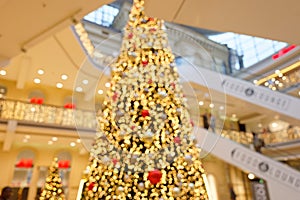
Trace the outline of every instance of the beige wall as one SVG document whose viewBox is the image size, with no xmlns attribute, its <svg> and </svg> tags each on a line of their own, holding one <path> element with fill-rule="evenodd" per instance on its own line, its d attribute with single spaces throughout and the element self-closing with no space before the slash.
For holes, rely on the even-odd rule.
<svg viewBox="0 0 300 200">
<path fill-rule="evenodd" d="M 33 84 L 35 83 L 29 84 L 27 83 L 23 89 L 17 89 L 16 87 L 16 83 L 15 81 L 11 81 L 0 79 L 0 85 L 6 86 L 8 90 L 7 89 L 7 93 L 6 97 L 9 99 L 28 101 L 28 96 L 32 91 L 37 90 L 41 91 L 45 96 L 44 103 L 44 104 L 48 104 L 58 106 L 63 106 L 64 104 L 64 99 L 69 96 L 73 96 L 73 91 L 69 90 L 62 89 L 58 89 L 54 87 L 45 86 L 41 85 Z M 76 107 L 80 109 L 91 110 L 93 110 L 95 106 L 95 102 L 99 103 L 103 101 L 105 94 L 101 95 L 95 94 L 95 96 L 93 100 L 87 101 L 84 100 L 84 94 L 82 93 L 76 93 L 75 98 L 76 96 Z"/>
<path fill-rule="evenodd" d="M 67 147 L 67 148 L 60 147 L 58 148 L 54 146 L 47 146 L 31 147 L 24 145 L 18 144 L 13 146 L 9 152 L 2 152 L 2 144 L 0 144 L 0 161 L 1 165 L 0 176 L 0 186 L 1 190 L 4 186 L 11 185 L 12 181 L 14 172 L 14 165 L 16 164 L 16 160 L 19 153 L 23 150 L 28 149 L 32 150 L 35 154 L 34 164 L 34 168 L 32 176 L 30 188 L 30 192 L 29 196 L 34 197 L 36 190 L 36 180 L 32 180 L 37 177 L 38 170 L 36 169 L 40 166 L 48 166 L 51 164 L 52 160 L 58 153 L 62 151 L 66 151 L 70 153 L 72 157 L 71 168 L 69 179 L 69 194 L 68 199 L 72 200 L 76 198 L 78 188 L 80 180 L 82 176 L 83 171 L 88 163 L 88 158 L 89 158 L 88 154 L 80 155 L 77 148 L 72 149 Z"/>
<path fill-rule="evenodd" d="M 221 160 L 211 155 L 207 155 L 209 156 L 206 156 L 202 159 L 204 170 L 205 168 L 206 174 L 210 174 L 213 175 L 216 181 L 217 192 L 218 194 L 218 199 L 221 200 L 230 199 L 229 190 L 228 176 L 228 172 L 226 168 L 227 164 Z"/>
</svg>

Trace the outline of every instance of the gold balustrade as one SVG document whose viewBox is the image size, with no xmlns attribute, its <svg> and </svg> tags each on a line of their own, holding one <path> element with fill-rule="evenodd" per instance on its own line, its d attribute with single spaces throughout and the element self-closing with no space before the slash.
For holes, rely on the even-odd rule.
<svg viewBox="0 0 300 200">
<path fill-rule="evenodd" d="M 84 110 L 78 109 L 67 109 L 67 108 L 50 105 L 40 104 L 34 104 L 27 102 L 14 100 L 0 99 L 0 120 L 13 120 L 29 122 L 41 124 L 52 125 L 76 128 L 95 129 L 96 125 L 96 119 L 95 112 L 91 111 Z"/>
</svg>

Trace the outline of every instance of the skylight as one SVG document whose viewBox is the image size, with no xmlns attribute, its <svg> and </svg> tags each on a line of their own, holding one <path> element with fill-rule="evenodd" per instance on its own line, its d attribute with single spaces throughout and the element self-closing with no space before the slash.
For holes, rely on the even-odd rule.
<svg viewBox="0 0 300 200">
<path fill-rule="evenodd" d="M 226 33 L 219 34 L 217 35 L 213 35 L 209 36 L 209 40 L 210 39 L 221 44 L 225 44 L 230 48 L 236 50 L 239 56 L 243 56 L 243 60 L 244 68 L 245 68 L 249 67 L 258 62 L 272 55 L 284 47 L 288 45 L 287 43 L 280 42 L 262 38 L 244 35 L 228 32 Z M 238 63 L 235 67 L 237 71 L 240 67 Z"/>
<path fill-rule="evenodd" d="M 106 27 L 110 27 L 111 26 L 116 15 L 117 15 L 119 11 L 120 10 L 116 8 L 108 5 L 105 5 L 90 13 L 84 17 L 84 19 L 98 24 Z"/>
</svg>

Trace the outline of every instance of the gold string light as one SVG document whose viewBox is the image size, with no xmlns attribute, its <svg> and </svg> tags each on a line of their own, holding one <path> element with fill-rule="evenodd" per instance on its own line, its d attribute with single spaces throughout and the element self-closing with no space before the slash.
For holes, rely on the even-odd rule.
<svg viewBox="0 0 300 200">
<path fill-rule="evenodd" d="M 155 18 L 144 16 L 144 0 L 135 0 L 125 30 L 120 54 L 116 62 L 112 66 L 112 77 L 103 110 L 103 115 L 99 117 L 99 128 L 95 143 L 91 152 L 91 159 L 88 167 L 89 171 L 82 195 L 82 199 L 153 199 L 157 200 L 168 199 L 208 199 L 204 182 L 201 176 L 204 172 L 199 157 L 200 150 L 196 147 L 195 140 L 191 137 L 192 123 L 187 108 L 187 104 L 183 95 L 173 55 L 168 45 L 164 22 Z"/>
<path fill-rule="evenodd" d="M 44 187 L 39 198 L 39 200 L 65 200 L 65 197 L 62 186 L 62 181 L 59 174 L 58 161 L 57 157 L 56 159 L 55 157 L 48 171 L 48 175 L 45 182 Z"/>
</svg>

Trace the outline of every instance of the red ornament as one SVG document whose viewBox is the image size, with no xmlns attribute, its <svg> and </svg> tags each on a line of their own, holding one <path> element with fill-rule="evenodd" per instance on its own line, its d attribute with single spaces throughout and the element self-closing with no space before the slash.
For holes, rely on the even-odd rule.
<svg viewBox="0 0 300 200">
<path fill-rule="evenodd" d="M 176 85 L 174 82 L 173 82 L 170 84 L 173 88 L 174 90 Z"/>
<path fill-rule="evenodd" d="M 116 158 L 113 158 L 112 161 L 114 165 L 116 165 L 118 161 Z"/>
<path fill-rule="evenodd" d="M 135 126 L 131 126 L 131 130 L 134 130 L 135 128 Z"/>
<path fill-rule="evenodd" d="M 179 138 L 178 136 L 174 138 L 174 142 L 177 144 L 180 144 L 181 142 L 180 136 Z"/>
<path fill-rule="evenodd" d="M 153 169 L 155 170 L 149 172 L 148 175 L 148 177 L 147 177 L 151 184 L 155 184 L 159 183 L 162 177 L 162 175 L 161 171 L 160 171 L 156 169 Z"/>
<path fill-rule="evenodd" d="M 116 101 L 118 97 L 118 95 L 116 91 L 112 97 L 113 101 Z"/>
<path fill-rule="evenodd" d="M 155 32 L 156 30 L 156 28 L 152 28 L 151 27 L 150 32 Z"/>
<path fill-rule="evenodd" d="M 141 114 L 144 118 L 145 117 L 150 115 L 148 110 L 142 110 Z"/>
<path fill-rule="evenodd" d="M 142 63 L 144 67 L 147 65 L 148 65 L 148 61 L 147 60 L 143 60 Z"/>
<path fill-rule="evenodd" d="M 153 82 L 152 79 L 149 79 L 148 82 L 148 84 L 151 84 Z"/>
<path fill-rule="evenodd" d="M 88 189 L 88 190 L 92 190 L 94 188 L 95 184 L 94 182 L 93 182 L 89 184 Z"/>
<path fill-rule="evenodd" d="M 129 33 L 128 38 L 128 39 L 132 39 L 133 35 L 133 33 Z"/>
</svg>

